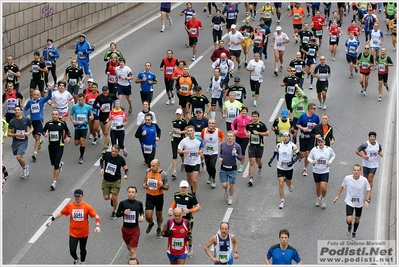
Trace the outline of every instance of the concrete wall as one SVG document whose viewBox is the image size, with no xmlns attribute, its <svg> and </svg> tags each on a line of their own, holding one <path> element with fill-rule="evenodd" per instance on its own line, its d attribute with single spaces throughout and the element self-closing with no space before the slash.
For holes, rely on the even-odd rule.
<svg viewBox="0 0 399 267">
<path fill-rule="evenodd" d="M 125 3 L 113 2 L 93 3 L 63 2 L 12 2 L 4 3 L 3 1 L 2 6 L 3 43 L 2 41 L 3 57 L 3 63 L 8 55 L 12 55 L 16 64 L 22 69 L 28 65 L 32 60 L 34 51 L 39 50 L 41 54 L 46 41 L 49 37 L 54 40 L 54 44 L 58 46 L 72 39 L 78 40 L 78 35 L 85 32 L 103 22 L 138 4 L 137 2 L 129 2 Z"/>
</svg>

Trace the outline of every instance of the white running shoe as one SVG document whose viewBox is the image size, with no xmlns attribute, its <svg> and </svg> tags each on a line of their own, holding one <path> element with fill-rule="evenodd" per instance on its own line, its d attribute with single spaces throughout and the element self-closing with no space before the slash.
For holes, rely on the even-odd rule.
<svg viewBox="0 0 399 267">
<path fill-rule="evenodd" d="M 170 105 L 171 103 L 171 101 L 169 99 L 166 103 L 166 105 Z"/>
<path fill-rule="evenodd" d="M 175 99 L 173 96 L 170 100 L 170 104 L 173 104 L 171 105 L 175 104 Z"/>
<path fill-rule="evenodd" d="M 88 137 L 88 139 L 92 139 L 93 137 L 94 136 L 90 133 Z"/>
<path fill-rule="evenodd" d="M 283 200 L 281 200 L 281 201 L 278 207 L 280 208 L 278 209 L 283 209 L 285 205 L 285 201 Z"/>
<path fill-rule="evenodd" d="M 229 196 L 228 199 L 228 205 L 232 205 L 233 202 L 232 197 Z"/>
</svg>

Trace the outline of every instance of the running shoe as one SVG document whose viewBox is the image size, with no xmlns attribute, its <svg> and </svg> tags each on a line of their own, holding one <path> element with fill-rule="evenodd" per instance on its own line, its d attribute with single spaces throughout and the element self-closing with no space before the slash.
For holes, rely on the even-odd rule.
<svg viewBox="0 0 399 267">
<path fill-rule="evenodd" d="M 257 101 L 254 101 L 253 104 L 254 107 L 257 107 Z"/>
<path fill-rule="evenodd" d="M 294 187 L 292 186 L 294 185 L 290 185 L 289 187 L 288 185 L 289 192 L 293 192 Z"/>
<path fill-rule="evenodd" d="M 123 156 L 126 157 L 128 156 L 128 153 L 126 147 L 123 151 Z"/>
<path fill-rule="evenodd" d="M 238 70 L 242 69 L 241 68 L 241 64 L 238 64 Z"/>
<path fill-rule="evenodd" d="M 253 178 L 250 178 L 248 184 L 249 186 L 253 186 Z"/>
<path fill-rule="evenodd" d="M 277 23 L 280 24 L 280 20 L 278 20 Z"/>
<path fill-rule="evenodd" d="M 354 67 L 355 73 L 358 73 L 358 71 L 357 67 Z"/>
<path fill-rule="evenodd" d="M 323 103 L 323 105 L 322 109 L 325 110 L 326 110 L 327 107 L 325 103 Z"/>
<path fill-rule="evenodd" d="M 44 139 L 41 139 L 40 142 L 38 150 L 41 150 L 43 142 L 44 142 Z"/>
<path fill-rule="evenodd" d="M 189 43 L 186 43 L 185 46 L 187 49 L 189 47 Z"/>
<path fill-rule="evenodd" d="M 215 179 L 212 179 L 212 185 L 211 183 L 212 188 L 215 188 L 216 186 Z"/>
<path fill-rule="evenodd" d="M 160 32 L 164 32 L 165 28 L 161 28 Z"/>
<path fill-rule="evenodd" d="M 285 201 L 283 200 L 281 200 L 279 206 L 278 207 L 279 209 L 283 209 L 285 205 Z"/>
<path fill-rule="evenodd" d="M 79 164 L 83 164 L 84 162 L 83 158 L 81 158 L 83 157 L 79 158 Z"/>
<path fill-rule="evenodd" d="M 245 69 L 248 65 L 248 62 L 245 61 L 244 64 Z"/>
<path fill-rule="evenodd" d="M 171 97 L 170 104 L 173 104 L 171 105 L 175 104 L 175 98 L 173 97 Z"/>
<path fill-rule="evenodd" d="M 321 204 L 320 208 L 321 206 L 321 209 L 325 209 L 326 207 L 326 201 L 322 201 Z"/>
<path fill-rule="evenodd" d="M 308 175 L 307 170 L 305 167 L 303 170 L 303 174 L 301 175 L 306 176 Z"/>
<path fill-rule="evenodd" d="M 240 165 L 238 171 L 238 173 L 242 173 L 243 171 L 243 165 Z"/>
<path fill-rule="evenodd" d="M 309 86 L 310 91 L 311 90 L 313 89 L 313 85 L 311 83 Z"/>
<path fill-rule="evenodd" d="M 62 172 L 64 164 L 64 163 L 62 160 L 59 165 L 59 169 L 61 173 Z"/>
<path fill-rule="evenodd" d="M 315 204 L 315 207 L 319 207 L 320 205 L 320 200 L 318 199 Z"/>
<path fill-rule="evenodd" d="M 321 102 L 318 107 L 320 109 L 322 109 L 323 105 Z"/>
<path fill-rule="evenodd" d="M 132 106 L 129 106 L 128 113 L 131 114 L 132 112 Z"/>
<path fill-rule="evenodd" d="M 193 55 L 191 59 L 191 61 L 195 61 L 195 56 Z"/>
<path fill-rule="evenodd" d="M 349 76 L 349 78 L 353 78 L 353 74 L 352 72 Z"/>
<path fill-rule="evenodd" d="M 158 238 L 158 239 L 162 238 L 161 232 L 161 228 L 157 228 L 156 233 L 156 238 Z"/>
<path fill-rule="evenodd" d="M 274 71 L 274 76 L 277 77 L 278 75 L 277 70 Z"/>
<path fill-rule="evenodd" d="M 193 256 L 193 248 L 191 248 L 193 247 L 189 248 L 189 250 L 187 254 L 190 258 L 191 257 Z"/>
<path fill-rule="evenodd" d="M 378 101 L 381 102 L 382 98 L 381 94 L 378 98 Z"/>
<path fill-rule="evenodd" d="M 252 20 L 255 21 L 256 20 L 256 16 L 253 16 Z"/>
<path fill-rule="evenodd" d="M 109 148 L 105 147 L 104 147 L 102 151 L 102 155 L 103 154 L 108 151 L 106 150 Z"/>
<path fill-rule="evenodd" d="M 170 105 L 171 102 L 170 99 L 166 102 L 166 105 Z"/>
<path fill-rule="evenodd" d="M 332 60 L 335 61 L 335 57 L 333 57 Z"/>
<path fill-rule="evenodd" d="M 389 92 L 390 92 L 390 88 L 388 87 L 386 87 L 386 91 Z"/>
<path fill-rule="evenodd" d="M 262 168 L 258 168 L 258 175 L 261 175 L 262 171 Z"/>
<path fill-rule="evenodd" d="M 349 237 L 351 235 L 352 225 L 351 223 L 349 226 L 348 224 L 347 232 L 346 232 Z"/>
<path fill-rule="evenodd" d="M 204 11 L 204 14 L 207 10 L 205 6 L 203 13 Z"/>
<path fill-rule="evenodd" d="M 228 197 L 228 191 L 226 188 L 224 194 L 224 199 L 227 199 Z"/>
<path fill-rule="evenodd" d="M 169 21 L 170 28 L 171 27 L 173 26 L 173 22 L 171 18 Z"/>
<path fill-rule="evenodd" d="M 204 171 L 206 169 L 205 162 L 206 161 L 201 161 L 201 166 Z"/>
<path fill-rule="evenodd" d="M 212 178 L 210 177 L 208 177 L 207 184 L 211 184 L 212 180 Z"/>
<path fill-rule="evenodd" d="M 155 224 L 154 221 L 153 223 L 148 225 L 146 229 L 146 233 L 149 234 L 150 233 L 152 229 Z"/>
<path fill-rule="evenodd" d="M 36 161 L 37 159 L 37 152 L 34 152 L 32 156 L 33 161 Z"/>
<path fill-rule="evenodd" d="M 282 72 L 283 68 L 283 65 L 280 65 L 279 70 L 279 72 Z"/>
<path fill-rule="evenodd" d="M 110 217 L 110 219 L 115 220 L 117 218 L 116 213 L 117 212 L 113 211 Z"/>
<path fill-rule="evenodd" d="M 52 189 L 50 190 L 55 190 L 56 188 L 56 183 L 54 180 L 50 187 Z"/>
<path fill-rule="evenodd" d="M 232 197 L 228 197 L 228 205 L 232 205 L 233 202 Z"/>
<path fill-rule="evenodd" d="M 364 89 L 363 94 L 365 96 L 367 96 L 367 93 Z"/>
<path fill-rule="evenodd" d="M 183 163 L 181 165 L 181 169 L 180 167 L 181 171 L 183 171 L 185 170 L 185 167 Z"/>
<path fill-rule="evenodd" d="M 97 142 L 97 137 L 94 137 L 94 139 L 92 143 L 94 145 L 96 145 L 98 141 Z"/>
<path fill-rule="evenodd" d="M 352 232 L 352 235 L 351 240 L 354 241 L 356 240 L 356 233 L 354 232 Z"/>
<path fill-rule="evenodd" d="M 175 169 L 172 173 L 171 178 L 172 176 L 172 180 L 175 180 L 176 178 L 176 173 Z"/>
<path fill-rule="evenodd" d="M 93 138 L 93 136 L 90 132 L 88 138 L 91 139 Z"/>
<path fill-rule="evenodd" d="M 73 262 L 74 265 L 78 264 L 79 259 L 74 260 L 74 264 Z"/>
</svg>

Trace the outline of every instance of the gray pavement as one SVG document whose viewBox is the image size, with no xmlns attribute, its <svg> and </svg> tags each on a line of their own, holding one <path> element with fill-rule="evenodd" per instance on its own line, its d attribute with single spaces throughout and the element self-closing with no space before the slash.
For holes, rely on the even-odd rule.
<svg viewBox="0 0 399 267">
<path fill-rule="evenodd" d="M 377 102 L 377 81 L 375 71 L 370 78 L 369 97 L 364 97 L 359 94 L 358 76 L 349 80 L 343 45 L 345 38 L 341 39 L 337 59 L 334 63 L 329 57 L 326 37 L 321 49 L 333 71 L 328 95 L 327 109 L 337 142 L 332 146 L 337 156 L 332 166 L 327 198 L 329 202 L 326 210 L 317 210 L 314 206 L 314 185 L 310 170 L 308 177 L 303 177 L 300 170 L 302 163 L 296 163 L 294 174 L 295 192 L 286 193 L 286 208 L 282 210 L 276 209 L 279 201 L 275 165 L 271 169 L 266 164 L 274 148 L 274 132 L 266 140 L 263 174 L 255 178 L 255 187 L 247 188 L 247 178 L 237 175 L 237 188 L 232 206 L 227 206 L 219 182 L 215 190 L 206 185 L 207 171 L 201 171 L 198 197 L 202 210 L 195 214 L 194 241 L 194 256 L 187 260 L 188 264 L 211 264 L 202 247 L 215 232 L 225 216 L 230 221 L 231 231 L 238 237 L 240 257 L 235 264 L 263 264 L 263 258 L 269 246 L 278 242 L 278 231 L 282 228 L 288 228 L 291 233 L 291 245 L 297 248 L 305 264 L 317 264 L 317 240 L 346 240 L 343 199 L 334 206 L 332 201 L 345 175 L 350 174 L 353 164 L 361 161 L 354 151 L 366 139 L 368 131 L 375 130 L 378 134 L 378 141 L 383 144 L 383 149 L 392 144 L 385 136 L 384 129 L 388 132 L 393 125 L 386 122 L 392 112 L 388 107 L 397 105 L 397 95 L 384 93 L 382 103 Z M 101 145 L 94 146 L 87 140 L 84 166 L 77 164 L 78 148 L 69 144 L 65 149 L 64 156 L 65 168 L 59 179 L 58 188 L 53 193 L 49 189 L 52 172 L 45 147 L 39 153 L 39 160 L 35 163 L 30 162 L 33 142 L 31 138 L 26 158 L 31 167 L 30 177 L 26 180 L 19 179 L 20 169 L 10 151 L 11 140 L 7 139 L 3 146 L 3 153 L 11 176 L 7 183 L 3 197 L 3 264 L 72 264 L 68 251 L 68 218 L 60 218 L 48 229 L 40 228 L 56 209 L 71 198 L 73 190 L 79 187 L 85 191 L 85 200 L 95 208 L 102 219 L 100 235 L 90 233 L 87 264 L 126 264 L 128 255 L 120 234 L 121 220 L 109 220 L 111 209 L 108 203 L 102 199 L 101 180 L 96 162 L 101 154 Z M 91 69 L 100 87 L 105 84 L 103 55 L 110 42 L 116 41 L 135 77 L 143 68 L 146 61 L 152 62 L 152 70 L 158 77 L 152 109 L 157 115 L 158 123 L 163 131 L 157 154 L 163 168 L 170 174 L 170 146 L 167 134 L 176 106 L 165 106 L 163 78 L 158 65 L 168 49 L 173 49 L 175 56 L 190 63 L 192 72 L 204 89 L 212 75 L 210 56 L 212 51 L 210 20 L 202 11 L 204 3 L 195 3 L 194 8 L 205 26 L 199 38 L 197 61 L 191 63 L 191 49 L 183 48 L 187 38 L 183 28 L 183 18 L 177 14 L 186 6 L 182 3 L 172 10 L 173 27 L 160 34 L 159 3 L 146 3 L 128 11 L 85 34 L 89 42 L 96 47 L 91 60 Z M 129 118 L 126 136 L 129 155 L 127 162 L 132 174 L 128 181 L 123 181 L 119 200 L 126 199 L 125 191 L 127 186 L 133 184 L 139 187 L 138 199 L 145 202 L 145 191 L 141 186 L 145 171 L 138 144 L 133 135 L 135 128 L 135 116 L 141 109 L 137 86 L 133 84 L 133 113 Z M 283 89 L 279 86 L 286 72 L 273 78 L 273 58 L 269 47 L 269 59 L 265 61 L 266 71 L 257 108 L 261 113 L 261 119 L 270 129 L 274 111 L 286 107 L 276 105 L 283 96 Z M 144 231 L 148 223 L 142 222 L 138 256 L 142 264 L 169 264 L 166 254 L 166 239 L 156 240 L 154 231 L 148 236 Z M 379 193 L 381 184 L 375 183 L 373 202 L 369 210 L 364 211 L 358 233 L 358 240 L 377 239 L 377 226 L 376 211 L 384 210 L 379 201 L 389 197 Z M 61 58 L 58 62 L 58 72 L 63 71 L 69 64 L 77 39 L 59 47 Z M 167 218 L 166 210 L 169 205 L 181 179 L 185 179 L 185 174 L 178 172 L 178 179 L 170 182 L 170 192 L 165 192 L 164 222 Z M 292 41 L 292 26 L 284 5 L 281 25 Z M 292 42 L 286 46 L 285 67 L 293 57 L 297 48 Z M 21 84 L 23 94 L 28 97 L 29 73 L 24 69 Z M 244 85 L 249 90 L 248 74 L 244 69 L 234 74 L 240 76 Z M 382 167 L 375 177 L 379 181 L 392 177 L 393 184 L 397 173 L 392 170 L 392 176 L 382 175 Z M 379 163 L 390 166 L 397 161 L 386 154 Z M 396 65 L 390 71 L 389 83 L 393 83 L 396 92 Z M 309 91 L 305 80 L 305 90 L 311 101 L 317 101 L 315 90 Z M 388 55 L 395 58 L 390 49 L 390 36 L 384 41 L 389 49 Z M 244 102 L 253 111 L 252 100 L 250 96 Z M 224 123 L 218 114 L 217 124 L 225 131 Z M 240 22 L 244 19 L 243 4 L 240 4 Z M 37 239 L 33 238 L 39 229 L 45 230 Z M 347 20 L 342 28 L 345 32 L 348 25 Z M 46 108 L 46 118 L 50 117 Z M 318 110 L 319 116 L 325 112 Z"/>
</svg>

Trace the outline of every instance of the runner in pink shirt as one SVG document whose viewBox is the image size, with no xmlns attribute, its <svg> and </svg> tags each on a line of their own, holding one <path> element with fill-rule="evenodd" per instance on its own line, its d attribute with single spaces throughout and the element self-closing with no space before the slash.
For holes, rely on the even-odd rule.
<svg viewBox="0 0 399 267">
<path fill-rule="evenodd" d="M 244 130 L 247 124 L 252 121 L 251 117 L 247 115 L 248 113 L 248 108 L 243 106 L 238 117 L 235 118 L 231 125 L 231 129 L 235 134 L 235 140 L 241 147 L 242 153 L 242 157 L 238 171 L 240 173 L 244 172 L 243 171 L 243 166 L 245 159 L 245 152 L 249 142 L 249 138 L 246 135 Z"/>
</svg>

